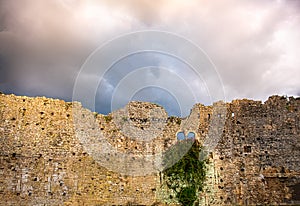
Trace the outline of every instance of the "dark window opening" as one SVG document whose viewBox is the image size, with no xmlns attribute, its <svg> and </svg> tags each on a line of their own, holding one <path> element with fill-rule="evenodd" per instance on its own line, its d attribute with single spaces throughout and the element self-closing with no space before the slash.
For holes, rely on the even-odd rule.
<svg viewBox="0 0 300 206">
<path fill-rule="evenodd" d="M 296 184 L 292 186 L 293 190 L 292 199 L 298 201 L 300 200 L 300 183 Z"/>
<path fill-rule="evenodd" d="M 244 146 L 244 152 L 247 153 L 251 153 L 251 146 Z"/>
</svg>

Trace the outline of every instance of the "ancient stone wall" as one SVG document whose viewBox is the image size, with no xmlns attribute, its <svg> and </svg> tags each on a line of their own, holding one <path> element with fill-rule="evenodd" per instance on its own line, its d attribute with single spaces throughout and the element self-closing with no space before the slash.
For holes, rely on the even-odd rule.
<svg viewBox="0 0 300 206">
<path fill-rule="evenodd" d="M 109 171 L 97 163 L 87 152 L 83 150 L 82 143 L 76 138 L 73 120 L 74 108 L 85 111 L 78 103 L 66 103 L 61 100 L 55 100 L 44 98 L 34 98 L 20 97 L 12 95 L 0 95 L 0 171 L 1 175 L 0 184 L 0 205 L 91 205 L 116 205 L 137 204 L 152 205 L 155 201 L 155 192 L 157 184 L 157 180 L 155 175 L 132 177 Z"/>
<path fill-rule="evenodd" d="M 283 203 L 290 204 L 299 204 L 300 168 L 300 126 L 299 121 L 300 99 L 287 98 L 276 96 L 271 96 L 263 105 L 260 101 L 242 100 L 237 100 L 226 105 L 228 110 L 225 126 L 222 137 L 212 155 L 210 169 L 210 173 L 207 183 L 207 189 L 204 194 L 203 202 L 210 204 L 239 204 L 243 205 L 254 204 L 271 204 L 275 205 Z"/>
<path fill-rule="evenodd" d="M 299 115 L 300 107 L 300 99 L 272 96 L 264 103 L 248 100 L 236 100 L 226 104 L 226 113 L 215 110 L 216 105 L 208 106 L 197 104 L 192 108 L 190 116 L 183 119 L 168 117 L 161 106 L 148 103 L 132 102 L 126 108 L 106 116 L 90 112 L 77 103 L 67 103 L 61 100 L 55 100 L 42 97 L 34 98 L 0 94 L 0 205 L 130 205 L 156 205 L 166 203 L 167 194 L 163 194 L 163 178 L 160 171 L 161 152 L 166 151 L 178 141 L 176 137 L 177 132 L 194 132 L 197 140 L 205 145 L 207 139 L 213 140 L 220 134 L 220 139 L 217 143 L 215 149 L 209 152 L 205 188 L 199 196 L 200 202 L 204 205 L 240 204 L 300 204 L 300 132 Z M 104 148 L 98 134 L 103 134 L 105 143 L 115 148 L 115 155 L 101 156 Z M 126 130 L 129 124 L 135 129 L 133 134 Z M 145 137 L 142 142 L 134 136 Z M 118 164 L 108 165 L 112 161 L 119 161 Z M 118 154 L 127 155 L 122 159 Z M 157 127 L 150 127 L 155 122 Z"/>
</svg>

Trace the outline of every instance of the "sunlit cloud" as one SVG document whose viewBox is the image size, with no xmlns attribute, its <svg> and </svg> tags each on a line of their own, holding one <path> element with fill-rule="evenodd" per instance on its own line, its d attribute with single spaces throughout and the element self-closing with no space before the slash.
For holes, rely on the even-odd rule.
<svg viewBox="0 0 300 206">
<path fill-rule="evenodd" d="M 300 49 L 300 4 L 296 1 L 287 1 L 281 0 L 275 1 L 231 0 L 225 1 L 219 0 L 215 1 L 197 0 L 186 1 L 174 0 L 126 0 L 122 1 L 112 0 L 57 0 L 49 1 L 27 0 L 22 1 L 10 0 L 1 0 L 0 7 L 0 90 L 29 96 L 43 95 L 71 100 L 73 85 L 81 66 L 88 55 L 100 45 L 124 33 L 150 29 L 172 32 L 191 40 L 205 51 L 216 66 L 218 72 L 224 84 L 227 100 L 238 98 L 251 98 L 264 100 L 271 94 L 290 95 L 300 95 L 300 61 L 299 57 Z M 205 86 L 187 70 L 169 59 L 164 63 L 172 71 L 176 72 L 190 81 L 191 86 L 205 93 Z M 113 83 L 115 78 L 102 80 L 106 85 L 105 95 L 114 91 Z M 165 105 L 171 106 L 166 100 Z M 98 110 L 102 113 L 100 104 Z M 207 99 L 202 100 L 207 103 Z"/>
</svg>

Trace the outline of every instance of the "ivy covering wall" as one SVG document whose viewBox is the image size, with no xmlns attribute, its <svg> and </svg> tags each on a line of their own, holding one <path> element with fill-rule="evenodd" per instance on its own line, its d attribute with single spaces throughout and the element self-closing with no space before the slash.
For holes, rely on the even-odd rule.
<svg viewBox="0 0 300 206">
<path fill-rule="evenodd" d="M 165 162 L 166 162 L 180 154 L 180 152 L 189 149 L 180 160 L 172 166 L 167 169 L 163 171 L 164 181 L 168 188 L 171 192 L 170 193 L 175 195 L 175 197 L 171 195 L 170 198 L 177 198 L 175 200 L 183 205 L 188 206 L 197 205 L 198 194 L 202 191 L 204 179 L 205 179 L 205 164 L 203 161 L 199 161 L 199 155 L 201 151 L 201 146 L 198 141 L 194 140 L 185 140 L 177 143 L 165 156 Z"/>
</svg>

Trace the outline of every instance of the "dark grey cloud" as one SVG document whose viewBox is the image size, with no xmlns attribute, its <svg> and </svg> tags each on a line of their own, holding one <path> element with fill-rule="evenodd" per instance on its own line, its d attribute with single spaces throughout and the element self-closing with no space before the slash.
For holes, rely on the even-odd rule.
<svg viewBox="0 0 300 206">
<path fill-rule="evenodd" d="M 122 1 L 112 0 L 95 1 L 71 0 L 57 0 L 49 1 L 27 0 L 22 1 L 12 0 L 0 0 L 0 90 L 6 92 L 32 96 L 41 95 L 62 98 L 70 101 L 75 80 L 81 66 L 88 54 L 101 44 L 123 33 L 147 29 L 152 29 L 173 32 L 183 36 L 199 45 L 209 56 L 216 66 L 225 88 L 227 100 L 242 98 L 266 99 L 268 95 L 276 94 L 299 95 L 300 87 L 300 60 L 298 56 L 300 52 L 300 13 L 299 1 L 241 1 L 237 0 L 219 1 L 190 0 L 192 1 L 166 0 L 151 1 L 147 0 L 126 0 Z M 141 60 L 137 59 L 132 62 L 124 62 L 123 69 L 107 75 L 103 81 L 104 85 L 100 95 L 102 99 L 109 98 L 116 84 L 134 65 L 138 65 Z M 192 85 L 201 87 L 202 83 L 198 81 L 190 71 L 168 58 L 160 58 L 164 65 L 169 64 L 169 69 L 181 75 Z M 107 102 L 98 105 L 97 110 L 106 113 L 109 109 Z M 175 105 L 169 97 L 164 101 L 155 99 L 166 106 Z M 158 78 L 159 72 L 154 70 L 154 76 Z M 206 96 L 202 101 L 208 103 Z"/>
</svg>

